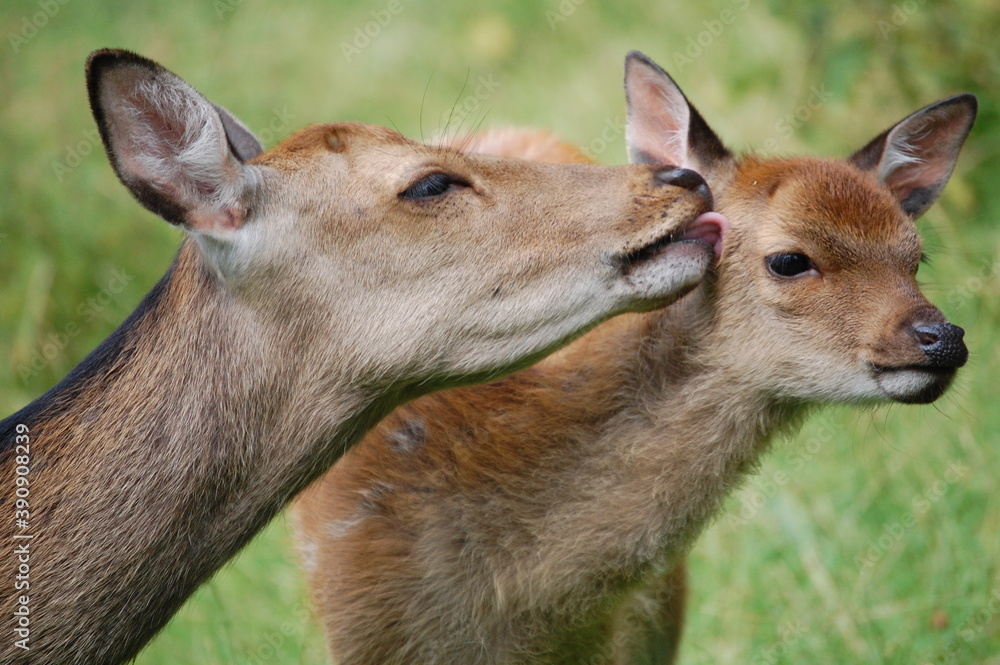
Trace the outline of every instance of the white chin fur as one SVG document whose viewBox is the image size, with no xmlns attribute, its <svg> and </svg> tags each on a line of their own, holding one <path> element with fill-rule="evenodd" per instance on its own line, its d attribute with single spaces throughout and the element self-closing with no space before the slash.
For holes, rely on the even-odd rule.
<svg viewBox="0 0 1000 665">
<path fill-rule="evenodd" d="M 699 283 L 712 263 L 713 257 L 712 248 L 700 241 L 689 240 L 671 243 L 659 251 L 655 257 L 646 260 L 630 269 L 628 276 L 629 283 L 641 297 L 649 299 L 662 299 L 671 302 L 683 295 Z"/>
<path fill-rule="evenodd" d="M 885 370 L 876 375 L 879 386 L 887 396 L 894 400 L 903 402 L 926 401 L 923 397 L 929 392 L 937 394 L 936 386 L 943 378 L 924 369 L 907 369 Z"/>
</svg>

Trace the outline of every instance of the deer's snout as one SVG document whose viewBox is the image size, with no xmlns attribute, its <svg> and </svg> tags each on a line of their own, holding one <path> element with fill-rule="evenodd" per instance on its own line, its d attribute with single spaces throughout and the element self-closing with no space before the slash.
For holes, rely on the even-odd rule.
<svg viewBox="0 0 1000 665">
<path fill-rule="evenodd" d="M 902 342 L 908 351 L 898 347 L 897 362 L 891 362 L 892 353 L 885 357 L 888 363 L 874 363 L 876 381 L 887 396 L 896 401 L 907 403 L 931 403 L 945 392 L 956 374 L 957 369 L 963 366 L 968 358 L 968 351 L 963 340 L 965 330 L 948 322 L 937 308 L 922 308 L 897 330 L 902 334 L 894 337 Z"/>
<path fill-rule="evenodd" d="M 941 368 L 960 368 L 965 364 L 968 358 L 968 351 L 963 339 L 965 330 L 948 322 L 935 322 L 914 327 L 913 334 L 925 355 L 933 366 Z"/>
<path fill-rule="evenodd" d="M 702 176 L 690 169 L 669 167 L 657 170 L 654 175 L 654 180 L 659 184 L 674 186 L 684 188 L 696 193 L 705 198 L 709 205 L 709 207 L 713 207 L 712 195 L 708 185 Z"/>
</svg>

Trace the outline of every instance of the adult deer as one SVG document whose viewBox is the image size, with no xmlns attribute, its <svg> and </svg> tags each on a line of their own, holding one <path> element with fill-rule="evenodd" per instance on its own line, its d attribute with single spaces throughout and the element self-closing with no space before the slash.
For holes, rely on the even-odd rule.
<svg viewBox="0 0 1000 665">
<path fill-rule="evenodd" d="M 5 478 L 26 477 L 27 494 L 0 494 L 0 506 L 23 511 L 28 527 L 3 520 L 3 542 L 23 548 L 23 555 L 0 557 L 0 578 L 26 582 L 3 596 L 1 662 L 113 664 L 131 659 L 192 592 L 375 422 L 404 399 L 457 383 L 481 379 L 523 366 L 613 313 L 664 305 L 696 285 L 713 259 L 697 242 L 674 242 L 699 218 L 715 225 L 704 180 L 687 171 L 651 166 L 608 168 L 545 165 L 470 155 L 414 143 L 387 129 L 353 123 L 318 125 L 303 129 L 267 152 L 244 126 L 165 68 L 129 52 L 105 49 L 90 56 L 86 75 L 92 108 L 115 172 L 140 203 L 188 233 L 173 266 L 127 320 L 56 387 L 0 424 L 0 464 Z"/>
<path fill-rule="evenodd" d="M 715 275 L 666 311 L 615 318 L 531 369 L 491 384 L 431 395 L 398 409 L 302 496 L 295 506 L 303 555 L 317 609 L 337 665 L 667 663 L 673 660 L 684 614 L 684 553 L 733 487 L 752 469 L 775 432 L 794 428 L 813 406 L 830 403 L 933 402 L 968 358 L 962 332 L 922 296 L 915 278 L 922 251 L 914 220 L 930 206 L 944 186 L 976 114 L 975 97 L 960 95 L 917 111 L 860 149 L 849 160 L 734 157 L 664 71 L 635 52 L 626 59 L 629 152 L 634 162 L 675 164 L 704 173 L 731 228 Z M 495 133 L 472 142 L 479 149 L 523 155 L 523 143 Z M 565 145 L 546 152 L 565 159 Z"/>
</svg>

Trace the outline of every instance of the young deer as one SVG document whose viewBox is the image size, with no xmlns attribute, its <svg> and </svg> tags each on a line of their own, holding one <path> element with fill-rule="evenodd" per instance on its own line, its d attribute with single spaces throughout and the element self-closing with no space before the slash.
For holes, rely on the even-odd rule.
<svg viewBox="0 0 1000 665">
<path fill-rule="evenodd" d="M 5 478 L 26 477 L 31 496 L 0 492 L 0 504 L 30 521 L 27 529 L 3 520 L 3 539 L 23 553 L 0 558 L 0 577 L 18 587 L 3 594 L 1 662 L 113 664 L 131 659 L 191 593 L 375 422 L 406 398 L 520 367 L 616 312 L 664 305 L 696 285 L 714 257 L 698 242 L 679 242 L 684 229 L 717 226 L 703 179 L 676 168 L 557 166 L 476 156 L 416 144 L 387 129 L 352 123 L 311 126 L 266 152 L 243 125 L 158 64 L 123 51 L 99 51 L 88 62 L 88 87 L 93 111 L 115 172 L 141 203 L 188 233 L 173 266 L 124 324 L 50 392 L 0 423 L 0 464 Z"/>
<path fill-rule="evenodd" d="M 431 395 L 397 410 L 296 501 L 302 550 L 316 605 L 337 664 L 664 663 L 672 661 L 683 620 L 684 553 L 731 489 L 751 470 L 775 433 L 796 426 L 813 404 L 886 402 L 927 403 L 940 397 L 967 356 L 962 333 L 922 296 L 915 279 L 922 250 L 914 222 L 944 187 L 976 112 L 972 95 L 951 98 L 910 115 L 847 160 L 736 158 L 727 150 L 667 74 L 637 52 L 627 58 L 628 142 L 632 161 L 681 165 L 704 173 L 731 228 L 716 275 L 666 311 L 616 318 L 529 370 L 488 385 Z M 497 136 L 487 136 L 473 147 L 503 152 Z"/>
</svg>

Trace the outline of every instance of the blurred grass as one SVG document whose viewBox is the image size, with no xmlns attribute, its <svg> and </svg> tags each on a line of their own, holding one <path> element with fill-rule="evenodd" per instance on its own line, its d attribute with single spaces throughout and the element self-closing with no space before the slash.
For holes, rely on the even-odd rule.
<svg viewBox="0 0 1000 665">
<path fill-rule="evenodd" d="M 681 662 L 1000 663 L 1000 513 L 997 508 L 1000 430 L 995 371 L 1000 365 L 1000 187 L 1000 125 L 995 91 L 1000 90 L 1000 13 L 991 0 L 826 3 L 735 0 L 715 3 L 505 0 L 487 5 L 400 0 L 400 11 L 348 60 L 343 49 L 389 1 L 282 4 L 251 0 L 151 3 L 73 1 L 61 5 L 7 0 L 0 9 L 0 156 L 0 349 L 0 413 L 10 413 L 51 386 L 120 322 L 166 269 L 180 241 L 179 233 L 140 208 L 116 180 L 96 140 L 85 97 L 82 67 L 87 52 L 103 46 L 127 47 L 159 60 L 234 112 L 271 144 L 293 129 L 315 121 L 357 120 L 394 126 L 416 139 L 443 129 L 454 106 L 452 127 L 527 125 L 547 128 L 584 146 L 605 163 L 623 162 L 621 67 L 626 51 L 640 48 L 670 71 L 713 126 L 733 147 L 767 147 L 768 152 L 846 154 L 923 104 L 966 90 L 980 95 L 980 118 L 945 195 L 920 224 L 934 262 L 920 269 L 927 294 L 966 330 L 973 357 L 948 396 L 935 406 L 825 411 L 774 451 L 692 553 L 693 596 Z M 326 663 L 322 636 L 310 620 L 284 520 L 278 520 L 194 598 L 137 661 L 140 665 L 184 664 Z M 494 89 L 477 105 L 471 100 L 484 79 Z M 954 483 L 946 475 L 954 460 L 968 468 Z M 809 109 L 815 89 L 830 99 Z"/>
</svg>

